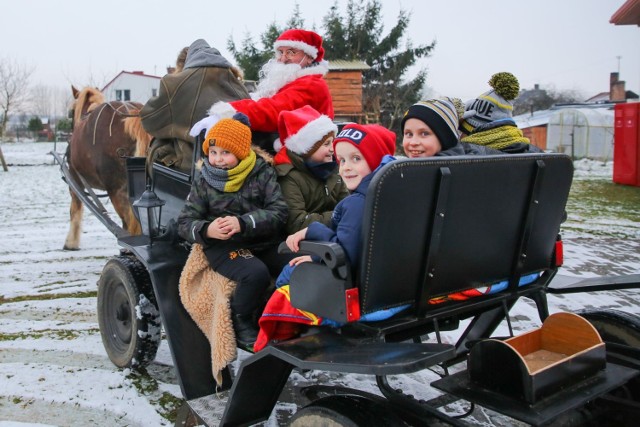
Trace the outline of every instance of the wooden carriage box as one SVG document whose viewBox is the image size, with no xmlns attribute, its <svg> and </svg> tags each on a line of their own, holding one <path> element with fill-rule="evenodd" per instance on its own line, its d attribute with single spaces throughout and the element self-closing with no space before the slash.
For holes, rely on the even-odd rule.
<svg viewBox="0 0 640 427">
<path fill-rule="evenodd" d="M 468 360 L 468 371 L 470 383 L 531 404 L 595 375 L 606 367 L 606 356 L 605 345 L 594 327 L 585 319 L 576 314 L 560 312 L 549 316 L 540 328 L 502 341 L 493 339 L 483 340 L 472 347 Z"/>
</svg>

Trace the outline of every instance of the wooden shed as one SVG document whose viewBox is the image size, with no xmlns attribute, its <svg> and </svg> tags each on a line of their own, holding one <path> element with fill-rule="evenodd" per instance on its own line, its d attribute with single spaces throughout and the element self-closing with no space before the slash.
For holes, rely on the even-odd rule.
<svg viewBox="0 0 640 427">
<path fill-rule="evenodd" d="M 365 120 L 365 115 L 363 111 L 362 92 L 362 73 L 371 67 L 362 61 L 329 60 L 329 71 L 325 76 L 333 101 L 335 117 L 335 121 L 342 122 L 347 121 L 361 123 Z"/>
</svg>

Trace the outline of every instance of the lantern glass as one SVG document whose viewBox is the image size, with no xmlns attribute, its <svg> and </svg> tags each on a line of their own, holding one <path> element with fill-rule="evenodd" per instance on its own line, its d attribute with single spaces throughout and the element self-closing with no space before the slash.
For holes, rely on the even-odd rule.
<svg viewBox="0 0 640 427">
<path fill-rule="evenodd" d="M 140 197 L 140 198 L 133 203 L 133 207 L 137 211 L 143 234 L 148 235 L 151 240 L 159 236 L 161 219 L 162 207 L 165 203 L 165 201 L 159 198 L 151 188 L 149 184 L 147 184 L 146 189 Z"/>
</svg>

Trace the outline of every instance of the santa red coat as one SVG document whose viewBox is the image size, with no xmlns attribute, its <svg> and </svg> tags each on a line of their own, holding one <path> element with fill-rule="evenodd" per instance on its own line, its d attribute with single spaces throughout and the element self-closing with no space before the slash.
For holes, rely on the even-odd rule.
<svg viewBox="0 0 640 427">
<path fill-rule="evenodd" d="M 274 96 L 257 99 L 245 99 L 229 102 L 218 102 L 211 107 L 208 114 L 216 114 L 222 117 L 227 117 L 238 111 L 246 114 L 249 118 L 252 130 L 256 131 L 276 133 L 278 129 L 278 116 L 281 111 L 292 110 L 309 105 L 321 113 L 333 119 L 334 115 L 332 100 L 328 86 L 323 76 L 329 69 L 323 63 L 312 67 L 305 68 L 300 71 L 301 76 L 280 88 Z"/>
</svg>

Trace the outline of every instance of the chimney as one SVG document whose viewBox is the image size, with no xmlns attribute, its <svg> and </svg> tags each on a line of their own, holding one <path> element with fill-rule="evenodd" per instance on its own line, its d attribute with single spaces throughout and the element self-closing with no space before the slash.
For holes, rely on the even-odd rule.
<svg viewBox="0 0 640 427">
<path fill-rule="evenodd" d="M 625 81 L 619 81 L 619 72 L 612 72 L 610 76 L 610 91 L 609 95 L 610 101 L 625 101 L 626 98 Z"/>
<path fill-rule="evenodd" d="M 539 89 L 539 84 L 535 83 L 537 84 L 534 84 L 534 90 L 538 91 Z"/>
</svg>

